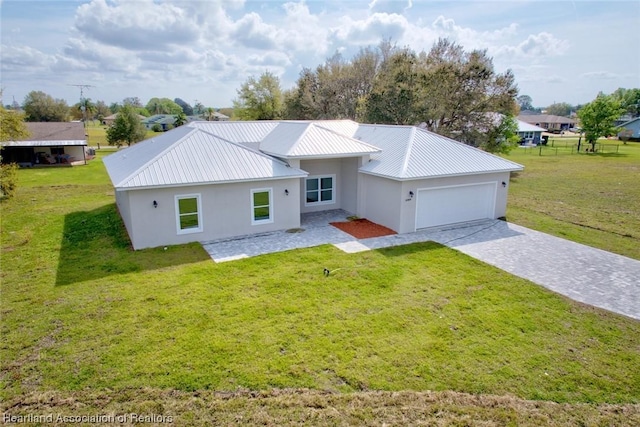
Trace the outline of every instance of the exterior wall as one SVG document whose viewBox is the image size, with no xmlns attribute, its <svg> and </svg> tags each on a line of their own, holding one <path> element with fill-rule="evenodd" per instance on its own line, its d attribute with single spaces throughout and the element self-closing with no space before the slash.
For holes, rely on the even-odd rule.
<svg viewBox="0 0 640 427">
<path fill-rule="evenodd" d="M 306 199 L 305 192 L 305 178 L 300 179 L 300 210 L 302 213 L 313 212 L 336 209 L 344 209 L 350 212 L 355 212 L 357 205 L 357 179 L 360 157 L 356 158 L 346 158 L 310 160 L 300 160 L 299 168 L 309 173 L 309 176 L 326 175 L 335 175 L 334 192 L 334 203 L 317 205 L 318 206 L 305 206 Z M 297 167 L 294 163 L 290 163 L 292 167 Z"/>
<path fill-rule="evenodd" d="M 506 212 L 507 199 L 509 184 L 509 172 L 499 173 L 437 178 L 402 182 L 401 194 L 407 197 L 403 197 L 399 230 L 393 229 L 401 233 L 415 232 L 416 212 L 417 206 L 416 202 L 418 190 L 431 188 L 470 184 L 475 184 L 489 182 L 497 182 L 497 191 L 493 218 L 497 218 L 505 216 Z M 410 190 L 415 194 L 412 199 L 408 197 Z M 502 182 L 506 182 L 506 187 L 502 187 Z"/>
<path fill-rule="evenodd" d="M 64 149 L 64 153 L 69 155 L 73 157 L 73 161 L 80 161 L 84 160 L 84 151 L 86 148 L 86 146 L 65 146 Z"/>
<path fill-rule="evenodd" d="M 132 242 L 134 241 L 132 223 L 131 218 L 129 192 L 117 191 L 115 193 L 116 203 L 119 213 L 123 220 L 126 229 L 129 235 Z"/>
<path fill-rule="evenodd" d="M 374 222 L 389 228 L 397 232 L 401 232 L 401 224 L 402 212 L 405 203 L 402 191 L 402 182 L 376 176 L 365 174 L 360 174 L 362 183 L 361 204 L 362 208 L 357 214 Z"/>
<path fill-rule="evenodd" d="M 291 179 L 225 184 L 152 189 L 128 191 L 129 199 L 129 208 L 131 224 L 127 229 L 135 249 L 203 241 L 300 227 L 300 179 Z M 175 195 L 199 194 L 201 202 L 200 208 L 202 221 L 202 231 L 185 234 L 178 234 L 176 220 L 176 208 Z M 252 225 L 251 189 L 272 189 L 272 198 L 271 203 L 273 222 L 269 223 Z M 123 201 L 123 196 L 116 196 L 123 219 L 127 211 Z M 154 200 L 158 203 L 158 208 L 153 207 Z M 290 193 L 285 195 L 285 189 Z"/>
</svg>

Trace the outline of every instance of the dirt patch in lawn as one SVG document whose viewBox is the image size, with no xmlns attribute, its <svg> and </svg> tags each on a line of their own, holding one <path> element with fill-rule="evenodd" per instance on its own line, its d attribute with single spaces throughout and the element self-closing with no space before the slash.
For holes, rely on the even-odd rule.
<svg viewBox="0 0 640 427">
<path fill-rule="evenodd" d="M 397 234 L 396 232 L 388 228 L 372 222 L 366 219 L 356 219 L 346 222 L 332 222 L 331 225 L 359 239 L 363 239 Z"/>
</svg>

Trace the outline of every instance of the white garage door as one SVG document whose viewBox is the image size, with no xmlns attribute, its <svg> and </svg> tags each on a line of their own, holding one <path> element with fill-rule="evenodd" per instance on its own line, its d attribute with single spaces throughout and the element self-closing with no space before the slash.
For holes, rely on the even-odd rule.
<svg viewBox="0 0 640 427">
<path fill-rule="evenodd" d="M 422 228 L 489 218 L 494 218 L 495 204 L 496 182 L 470 185 L 447 187 L 432 189 L 418 190 L 416 228 Z"/>
</svg>

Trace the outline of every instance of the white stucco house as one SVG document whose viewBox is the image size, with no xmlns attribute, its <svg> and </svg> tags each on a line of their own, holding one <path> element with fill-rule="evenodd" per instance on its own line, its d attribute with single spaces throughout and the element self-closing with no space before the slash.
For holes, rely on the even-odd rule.
<svg viewBox="0 0 640 427">
<path fill-rule="evenodd" d="M 193 122 L 105 157 L 104 162 L 115 189 L 117 205 L 135 249 L 210 240 L 300 227 L 300 214 L 331 209 L 342 209 L 402 233 L 412 232 L 418 229 L 487 218 L 498 218 L 505 215 L 510 172 L 524 169 L 521 165 L 413 126 L 359 124 L 348 120 L 315 121 Z"/>
</svg>

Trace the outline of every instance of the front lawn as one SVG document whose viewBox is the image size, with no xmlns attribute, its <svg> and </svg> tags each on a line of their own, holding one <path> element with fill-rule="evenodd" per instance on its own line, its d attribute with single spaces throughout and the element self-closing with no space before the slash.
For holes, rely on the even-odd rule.
<svg viewBox="0 0 640 427">
<path fill-rule="evenodd" d="M 591 153 L 571 154 L 571 145 L 576 141 L 568 138 L 555 138 L 554 145 L 560 149 L 557 155 L 554 147 L 547 147 L 542 150 L 517 148 L 505 157 L 525 166 L 524 172 L 512 175 L 508 202 L 507 219 L 512 222 L 557 236 L 640 260 L 640 143 L 630 143 L 624 146 L 621 141 L 602 141 L 610 147 L 603 153 Z M 562 148 L 566 141 L 569 148 Z"/>
<path fill-rule="evenodd" d="M 614 424 L 619 420 L 640 420 L 640 322 L 577 303 L 436 243 L 424 243 L 349 255 L 329 246 L 280 253 L 215 265 L 198 244 L 132 252 L 114 204 L 113 192 L 101 162 L 102 153 L 86 167 L 21 170 L 17 198 L 2 204 L 1 408 L 17 415 L 48 409 L 76 415 L 109 412 L 169 413 L 182 425 L 209 422 L 293 423 L 301 417 L 317 424 L 341 424 L 335 414 L 345 413 L 350 424 L 366 424 L 385 419 L 394 425 L 418 420 L 401 414 L 408 408 L 427 419 L 461 422 L 482 418 L 535 426 L 540 419 L 554 420 L 557 425 L 588 419 Z M 565 402 L 566 406 L 524 403 L 521 399 Z M 335 271 L 328 278 L 322 274 L 325 267 Z"/>
</svg>

